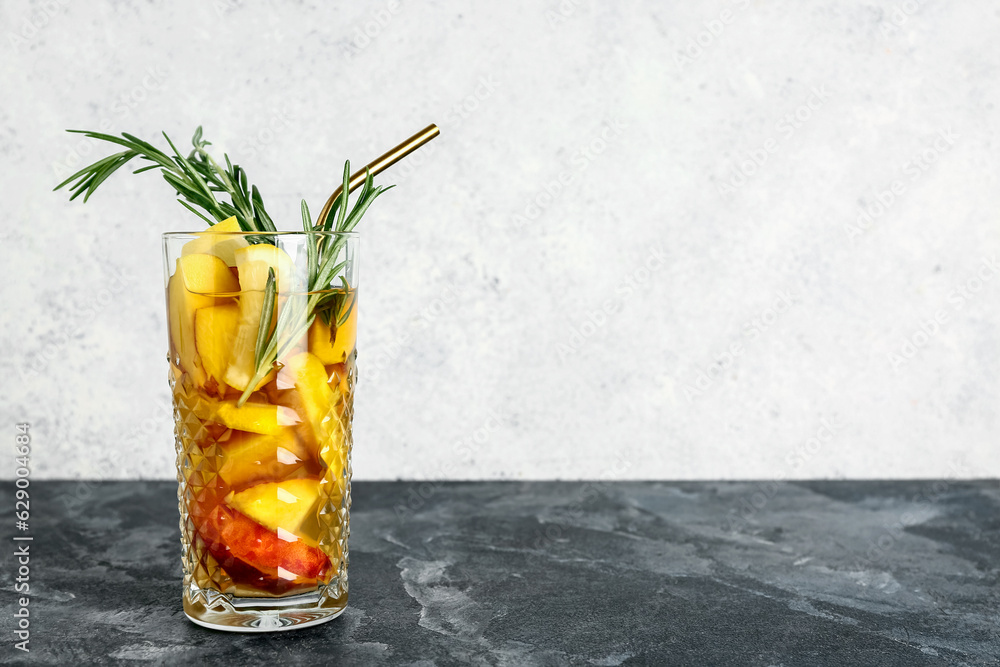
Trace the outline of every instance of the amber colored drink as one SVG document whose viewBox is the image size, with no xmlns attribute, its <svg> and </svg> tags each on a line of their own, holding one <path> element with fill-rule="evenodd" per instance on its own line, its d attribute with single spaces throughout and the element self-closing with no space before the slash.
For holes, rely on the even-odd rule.
<svg viewBox="0 0 1000 667">
<path fill-rule="evenodd" d="M 168 327 L 170 331 L 169 382 L 173 393 L 183 556 L 185 614 L 195 622 L 212 628 L 245 631 L 290 629 L 329 620 L 346 607 L 353 405 L 357 308 L 355 267 L 356 237 L 343 240 L 343 268 L 324 290 L 307 289 L 305 243 L 316 243 L 315 236 L 280 234 L 263 243 L 221 222 L 207 232 L 192 235 L 166 234 Z M 273 365 L 259 365 L 262 342 L 277 329 L 278 356 Z M 273 310 L 269 318 L 260 317 L 268 302 Z M 270 303 L 266 298 L 269 275 L 273 291 Z"/>
</svg>

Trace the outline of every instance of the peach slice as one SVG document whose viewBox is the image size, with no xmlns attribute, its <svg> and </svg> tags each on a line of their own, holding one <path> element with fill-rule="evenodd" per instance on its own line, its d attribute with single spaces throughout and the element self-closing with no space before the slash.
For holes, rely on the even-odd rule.
<svg viewBox="0 0 1000 667">
<path fill-rule="evenodd" d="M 300 419 L 294 410 L 284 406 L 262 403 L 248 402 L 241 406 L 237 407 L 237 400 L 229 399 L 216 402 L 213 412 L 214 420 L 233 429 L 264 435 L 278 435 L 287 427 L 299 423 Z"/>
<path fill-rule="evenodd" d="M 279 372 L 276 381 L 277 387 L 294 386 L 285 399 L 302 418 L 304 422 L 299 428 L 304 431 L 306 440 L 315 447 L 316 458 L 325 463 L 334 479 L 342 477 L 346 462 L 346 446 L 344 434 L 340 421 L 341 395 L 338 384 L 336 390 L 329 385 L 327 370 L 315 355 L 305 352 L 291 358 Z"/>
<path fill-rule="evenodd" d="M 301 540 L 312 546 L 316 546 L 319 531 L 318 518 L 318 508 L 320 500 L 320 481 L 313 479 L 291 479 L 282 481 L 258 484 L 239 492 L 229 494 L 225 501 L 227 505 L 267 528 L 276 532 L 281 539 L 291 542 Z"/>
<path fill-rule="evenodd" d="M 219 258 L 213 255 L 200 253 L 184 255 L 178 261 L 185 288 L 192 293 L 216 296 L 234 296 L 240 289 L 239 283 L 233 276 L 227 265 Z"/>
<path fill-rule="evenodd" d="M 337 360 L 334 352 L 333 337 L 330 327 L 319 317 L 317 316 L 311 325 L 308 334 L 308 348 L 310 352 L 318 357 L 324 365 L 336 364 L 344 359 Z"/>
<path fill-rule="evenodd" d="M 168 281 L 167 294 L 167 303 L 171 345 L 175 353 L 179 357 L 181 369 L 190 375 L 201 386 L 205 380 L 205 373 L 197 359 L 196 347 L 194 337 L 193 315 L 198 308 L 215 304 L 213 298 L 191 293 L 185 288 L 178 261 L 178 268 Z"/>
<path fill-rule="evenodd" d="M 358 303 L 355 301 L 345 322 L 336 328 L 333 349 L 333 356 L 338 360 L 336 363 L 343 362 L 355 349 L 357 333 Z M 356 299 L 356 292 L 353 297 Z"/>
<path fill-rule="evenodd" d="M 356 341 L 357 313 L 357 304 L 355 304 L 345 322 L 332 333 L 330 327 L 318 317 L 314 321 L 309 330 L 309 351 L 318 357 L 324 365 L 331 365 L 345 362 L 347 357 L 354 349 Z"/>
<path fill-rule="evenodd" d="M 276 381 L 278 388 L 294 387 L 293 403 L 301 410 L 300 415 L 310 427 L 316 440 L 320 444 L 328 440 L 335 428 L 338 416 L 335 409 L 339 399 L 339 392 L 335 392 L 329 385 L 326 369 L 317 356 L 308 351 L 290 357 L 278 373 Z"/>
<path fill-rule="evenodd" d="M 192 255 L 178 259 L 174 273 L 167 282 L 167 318 L 170 324 L 170 341 L 180 361 L 182 369 L 190 375 L 199 387 L 205 384 L 205 372 L 201 365 L 194 339 L 194 315 L 195 311 L 206 306 L 212 306 L 221 301 L 211 294 L 216 291 L 216 287 L 231 289 L 233 285 L 232 274 L 226 269 L 226 276 L 216 272 L 217 265 L 213 268 L 212 263 L 202 261 L 197 257 L 207 257 L 225 267 L 221 260 L 210 255 Z M 198 290 L 193 290 L 188 286 L 195 286 Z"/>
<path fill-rule="evenodd" d="M 237 406 L 237 399 L 219 400 L 211 397 L 182 390 L 181 396 L 194 396 L 198 398 L 188 398 L 190 408 L 197 418 L 206 425 L 213 423 L 222 425 L 231 429 L 264 435 L 276 436 L 283 433 L 286 429 L 299 423 L 300 419 L 296 412 L 290 407 L 250 401 L 241 406 Z"/>
<path fill-rule="evenodd" d="M 273 436 L 234 431 L 229 440 L 222 444 L 222 464 L 219 468 L 219 475 L 231 488 L 240 489 L 263 481 L 286 478 L 299 473 L 310 457 L 308 452 L 298 440 L 292 430 L 287 429 Z"/>
<path fill-rule="evenodd" d="M 262 526 L 238 511 L 219 504 L 200 527 L 200 533 L 210 552 L 223 567 L 245 563 L 264 572 L 275 572 L 281 579 L 294 580 L 300 577 L 315 579 L 323 577 L 330 565 L 329 557 L 317 548 L 298 540 L 288 541 L 281 538 L 277 533 Z"/>
<path fill-rule="evenodd" d="M 265 296 L 264 292 L 270 269 L 274 270 L 276 282 L 276 294 L 286 294 L 291 288 L 295 270 L 291 258 L 282 250 L 270 244 L 257 244 L 236 250 L 234 254 L 239 274 L 239 282 L 242 292 L 239 302 L 239 320 L 228 366 L 224 379 L 227 384 L 241 391 L 245 390 L 250 383 L 255 371 L 254 354 Z M 267 381 L 263 378 L 253 390 L 259 390 Z M 272 317 L 272 327 L 276 318 Z"/>
<path fill-rule="evenodd" d="M 195 312 L 200 308 L 211 306 L 224 302 L 225 298 L 218 298 L 213 294 L 231 292 L 238 284 L 222 261 L 210 255 L 190 255 L 177 260 L 174 274 L 168 279 L 167 296 L 168 316 L 171 342 L 184 371 L 190 374 L 197 386 L 203 386 L 207 378 L 197 353 L 194 326 Z"/>
<path fill-rule="evenodd" d="M 239 307 L 235 302 L 222 305 L 203 307 L 195 311 L 195 345 L 203 366 L 209 377 L 214 379 L 221 384 L 227 369 L 231 349 L 236 336 L 239 319 Z M 225 393 L 225 389 L 221 387 L 220 395 Z"/>
<path fill-rule="evenodd" d="M 208 254 L 216 256 L 229 266 L 236 266 L 235 256 L 234 254 L 237 249 L 247 247 L 248 243 L 244 237 L 237 233 L 242 231 L 235 215 L 210 227 L 199 234 L 197 238 L 185 244 L 182 248 L 182 255 L 197 254 Z"/>
</svg>

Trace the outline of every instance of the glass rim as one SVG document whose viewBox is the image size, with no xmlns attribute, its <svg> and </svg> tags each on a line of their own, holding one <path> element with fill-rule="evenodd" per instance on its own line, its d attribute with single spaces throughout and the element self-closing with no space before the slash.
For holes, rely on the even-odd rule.
<svg viewBox="0 0 1000 667">
<path fill-rule="evenodd" d="M 165 240 L 173 238 L 188 237 L 199 237 L 205 234 L 216 234 L 235 237 L 246 236 L 276 236 L 291 237 L 298 236 L 305 237 L 314 236 L 331 237 L 340 236 L 348 238 L 360 238 L 360 233 L 356 231 L 317 230 L 308 232 L 304 230 L 290 231 L 279 230 L 275 231 L 254 231 L 214 232 L 209 228 L 204 230 L 194 231 L 181 231 L 163 232 L 160 237 Z"/>
</svg>

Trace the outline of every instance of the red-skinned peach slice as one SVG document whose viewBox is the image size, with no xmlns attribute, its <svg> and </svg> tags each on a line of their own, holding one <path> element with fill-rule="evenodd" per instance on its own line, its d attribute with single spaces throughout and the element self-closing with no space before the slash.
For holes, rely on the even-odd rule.
<svg viewBox="0 0 1000 667">
<path fill-rule="evenodd" d="M 290 580 L 300 577 L 311 579 L 321 579 L 330 565 L 328 557 L 319 549 L 298 541 L 289 542 L 240 513 L 220 504 L 208 517 L 202 527 L 201 534 L 211 553 L 224 567 L 228 558 L 235 558 L 261 571 L 275 570 L 280 578 Z"/>
</svg>

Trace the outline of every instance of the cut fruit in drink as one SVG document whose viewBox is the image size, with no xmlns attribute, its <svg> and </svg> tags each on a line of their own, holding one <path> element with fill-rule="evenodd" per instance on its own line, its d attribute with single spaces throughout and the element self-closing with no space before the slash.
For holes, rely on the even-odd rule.
<svg viewBox="0 0 1000 667">
<path fill-rule="evenodd" d="M 356 341 L 357 313 L 356 305 L 351 310 L 346 321 L 337 328 L 334 335 L 329 326 L 318 316 L 311 326 L 309 332 L 309 350 L 319 358 L 324 365 L 338 364 L 345 362 L 347 357 L 354 349 Z"/>
<path fill-rule="evenodd" d="M 257 244 L 236 250 L 234 254 L 239 274 L 239 284 L 242 291 L 239 301 L 239 320 L 228 367 L 224 379 L 227 384 L 241 391 L 245 390 L 250 383 L 255 373 L 254 355 L 265 297 L 265 291 L 270 269 L 274 271 L 277 294 L 287 294 L 292 287 L 294 268 L 291 258 L 281 249 L 269 244 Z M 267 382 L 263 378 L 253 389 L 258 390 Z M 272 315 L 272 328 L 277 319 Z"/>
<path fill-rule="evenodd" d="M 279 372 L 276 380 L 278 388 L 295 386 L 293 394 L 301 408 L 301 416 L 310 428 L 317 445 L 327 442 L 338 426 L 338 414 L 335 409 L 341 396 L 329 386 L 326 370 L 321 361 L 312 353 L 304 352 L 290 358 Z"/>
<path fill-rule="evenodd" d="M 306 544 L 303 540 L 289 541 L 281 539 L 277 533 L 259 524 L 240 512 L 219 504 L 202 525 L 200 533 L 212 554 L 224 567 L 234 558 L 262 571 L 275 571 L 280 578 L 291 580 L 301 577 L 309 579 L 322 578 L 330 563 L 328 557 L 316 547 Z"/>
<path fill-rule="evenodd" d="M 216 256 L 208 254 L 199 253 L 182 256 L 178 261 L 185 287 L 188 291 L 198 294 L 235 296 L 240 288 L 239 282 L 234 277 L 226 264 Z"/>
<path fill-rule="evenodd" d="M 248 243 L 242 235 L 234 234 L 242 231 L 237 219 L 233 216 L 210 227 L 202 233 L 195 239 L 184 244 L 181 251 L 183 255 L 204 253 L 216 256 L 229 266 L 233 268 L 236 264 L 234 252 L 238 249 L 247 247 Z"/>
<path fill-rule="evenodd" d="M 318 515 L 318 508 L 320 500 L 320 481 L 313 479 L 293 479 L 283 481 L 258 484 L 239 492 L 229 494 L 226 498 L 225 503 L 268 529 L 275 531 L 284 541 L 301 541 L 316 547 L 319 532 Z"/>
<path fill-rule="evenodd" d="M 199 308 L 195 313 L 195 345 L 203 366 L 210 379 L 214 378 L 218 383 L 224 383 L 223 379 L 227 370 L 230 353 L 236 336 L 239 319 L 239 308 L 236 302 L 222 305 Z M 220 387 L 219 395 L 225 394 L 225 387 Z"/>
<path fill-rule="evenodd" d="M 266 597 L 281 596 L 298 592 L 308 592 L 315 589 L 317 580 L 294 575 L 289 580 L 287 571 L 283 571 L 287 578 L 278 577 L 279 573 L 277 568 L 258 569 L 236 558 L 230 552 L 224 552 L 226 559 L 222 570 L 230 581 L 228 585 L 219 587 L 223 592 L 240 597 Z M 210 551 L 209 557 L 218 562 Z"/>
<path fill-rule="evenodd" d="M 335 390 L 327 383 L 328 375 L 327 370 L 315 355 L 307 352 L 295 356 L 280 370 L 276 382 L 277 386 L 294 385 L 294 390 L 288 391 L 284 399 L 304 420 L 298 428 L 304 439 L 313 449 L 315 457 L 328 467 L 327 477 L 337 480 L 342 478 L 346 464 L 347 451 L 344 428 L 339 415 L 345 400 L 339 390 Z"/>
<path fill-rule="evenodd" d="M 210 295 L 217 287 L 221 291 L 231 291 L 236 282 L 221 260 L 208 255 L 199 255 L 215 260 L 218 264 L 197 259 L 192 259 L 200 256 L 192 255 L 187 258 L 178 259 L 174 274 L 169 278 L 167 293 L 168 318 L 171 335 L 171 342 L 178 357 L 183 370 L 191 375 L 197 386 L 203 386 L 206 379 L 205 373 L 197 353 L 194 328 L 194 316 L 197 309 L 215 305 L 223 300 Z M 190 290 L 189 285 L 200 288 L 196 291 Z M 222 271 L 218 272 L 219 265 L 223 266 Z"/>
<path fill-rule="evenodd" d="M 222 464 L 219 468 L 219 475 L 230 488 L 242 489 L 256 483 L 277 479 L 288 479 L 303 470 L 310 457 L 309 453 L 298 440 L 291 429 L 286 429 L 273 436 L 234 431 L 229 440 L 222 444 Z"/>
<path fill-rule="evenodd" d="M 278 286 L 278 291 L 283 293 L 289 291 L 295 272 L 295 266 L 288 254 L 282 249 L 268 243 L 260 243 L 237 250 L 234 254 L 239 275 L 240 286 L 243 291 L 264 291 L 270 270 L 274 270 Z"/>
<path fill-rule="evenodd" d="M 342 359 L 337 360 L 334 350 L 333 339 L 333 335 L 330 328 L 320 317 L 316 317 L 309 330 L 308 341 L 309 351 L 318 357 L 323 364 L 334 364 L 344 360 Z"/>
<path fill-rule="evenodd" d="M 233 429 L 265 435 L 278 435 L 288 427 L 299 423 L 300 419 L 295 411 L 285 406 L 248 402 L 238 408 L 236 400 L 228 399 L 222 401 L 218 401 L 214 409 L 214 420 Z"/>
<path fill-rule="evenodd" d="M 340 325 L 336 327 L 333 353 L 335 358 L 339 359 L 338 363 L 342 362 L 355 350 L 357 335 L 357 328 L 358 308 L 356 303 L 354 303 L 346 320 Z M 356 299 L 356 292 L 353 294 Z"/>
<path fill-rule="evenodd" d="M 213 423 L 232 429 L 265 435 L 275 436 L 292 430 L 288 428 L 300 423 L 301 419 L 291 407 L 266 403 L 248 402 L 241 406 L 237 406 L 237 399 L 220 400 L 207 396 L 200 392 L 175 389 L 175 399 L 183 401 L 186 406 L 202 423 L 207 428 Z"/>
</svg>

